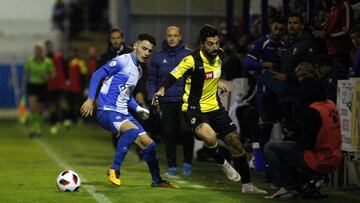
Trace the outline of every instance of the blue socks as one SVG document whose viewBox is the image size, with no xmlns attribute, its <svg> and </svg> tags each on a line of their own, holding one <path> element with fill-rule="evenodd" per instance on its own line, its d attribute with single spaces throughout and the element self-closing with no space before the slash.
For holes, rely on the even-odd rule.
<svg viewBox="0 0 360 203">
<path fill-rule="evenodd" d="M 111 168 L 116 170 L 120 170 L 121 163 L 122 163 L 131 145 L 136 139 L 139 133 L 139 130 L 135 128 L 134 128 L 127 130 L 120 138 L 118 141 L 113 163 L 111 167 Z"/>
<path fill-rule="evenodd" d="M 162 180 L 160 174 L 159 163 L 156 154 L 156 146 L 155 142 L 152 142 L 151 144 L 146 147 L 143 151 L 143 157 L 147 164 L 150 172 L 152 176 L 152 180 L 154 183 L 158 183 Z"/>
</svg>

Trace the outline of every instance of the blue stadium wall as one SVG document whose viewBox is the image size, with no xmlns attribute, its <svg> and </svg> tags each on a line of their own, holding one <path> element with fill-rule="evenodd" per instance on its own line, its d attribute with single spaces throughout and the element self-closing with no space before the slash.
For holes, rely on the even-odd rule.
<svg viewBox="0 0 360 203">
<path fill-rule="evenodd" d="M 16 104 L 14 86 L 12 79 L 11 65 L 9 64 L 0 64 L 0 109 L 4 108 L 2 109 L 16 108 Z M 17 80 L 19 84 L 18 85 L 21 89 L 21 80 L 24 69 L 24 65 L 19 63 L 16 67 Z"/>
</svg>

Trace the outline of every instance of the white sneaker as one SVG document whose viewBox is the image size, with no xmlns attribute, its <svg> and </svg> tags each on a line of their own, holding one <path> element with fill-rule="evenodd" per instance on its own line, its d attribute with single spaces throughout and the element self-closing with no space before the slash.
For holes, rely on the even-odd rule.
<svg viewBox="0 0 360 203">
<path fill-rule="evenodd" d="M 251 183 L 245 183 L 247 184 L 243 184 L 242 187 L 242 193 L 246 193 L 261 194 L 267 194 L 267 191 L 260 189 L 255 186 Z"/>
<path fill-rule="evenodd" d="M 229 180 L 236 182 L 240 181 L 241 180 L 241 176 L 239 174 L 232 166 L 232 165 L 225 160 L 224 164 L 223 165 L 219 165 L 222 169 L 225 174 Z"/>
</svg>

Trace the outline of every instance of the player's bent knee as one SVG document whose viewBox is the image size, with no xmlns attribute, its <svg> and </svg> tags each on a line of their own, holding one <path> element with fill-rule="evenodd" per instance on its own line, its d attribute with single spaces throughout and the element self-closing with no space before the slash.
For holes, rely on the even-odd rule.
<svg viewBox="0 0 360 203">
<path fill-rule="evenodd" d="M 126 130 L 123 135 L 123 137 L 125 137 L 131 141 L 132 142 L 134 142 L 137 138 L 140 132 L 139 129 L 135 128 L 131 128 L 131 129 Z"/>
</svg>

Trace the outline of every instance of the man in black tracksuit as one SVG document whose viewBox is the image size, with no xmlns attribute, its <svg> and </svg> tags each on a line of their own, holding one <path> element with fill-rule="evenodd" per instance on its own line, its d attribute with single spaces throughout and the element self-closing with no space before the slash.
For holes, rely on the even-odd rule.
<svg viewBox="0 0 360 203">
<path fill-rule="evenodd" d="M 130 53 L 132 50 L 132 48 L 128 46 L 123 42 L 124 40 L 123 32 L 120 30 L 116 28 L 113 28 L 109 33 L 108 50 L 99 57 L 98 62 L 98 68 L 104 65 L 109 60 L 110 60 L 115 57 L 123 54 Z"/>
<path fill-rule="evenodd" d="M 281 62 L 281 66 L 280 73 L 275 74 L 275 79 L 286 81 L 288 85 L 287 89 L 283 91 L 280 97 L 280 103 L 282 108 L 283 124 L 284 133 L 290 137 L 296 125 L 296 102 L 297 98 L 296 97 L 298 86 L 298 81 L 295 74 L 295 70 L 298 64 L 302 62 L 308 62 L 312 64 L 316 63 L 317 54 L 316 47 L 313 42 L 310 35 L 304 31 L 304 22 L 302 16 L 297 14 L 293 14 L 289 16 L 287 25 L 289 40 L 285 45 L 285 50 L 282 55 Z"/>
<path fill-rule="evenodd" d="M 344 69 L 342 64 L 338 61 L 334 63 L 333 59 L 326 55 L 321 55 L 319 58 L 320 63 L 318 68 L 317 69 L 317 73 L 319 77 L 322 81 L 325 89 L 326 94 L 326 98 L 332 100 L 336 105 L 337 95 L 337 81 L 340 80 L 345 80 L 349 79 L 349 77 L 348 72 Z"/>
</svg>

